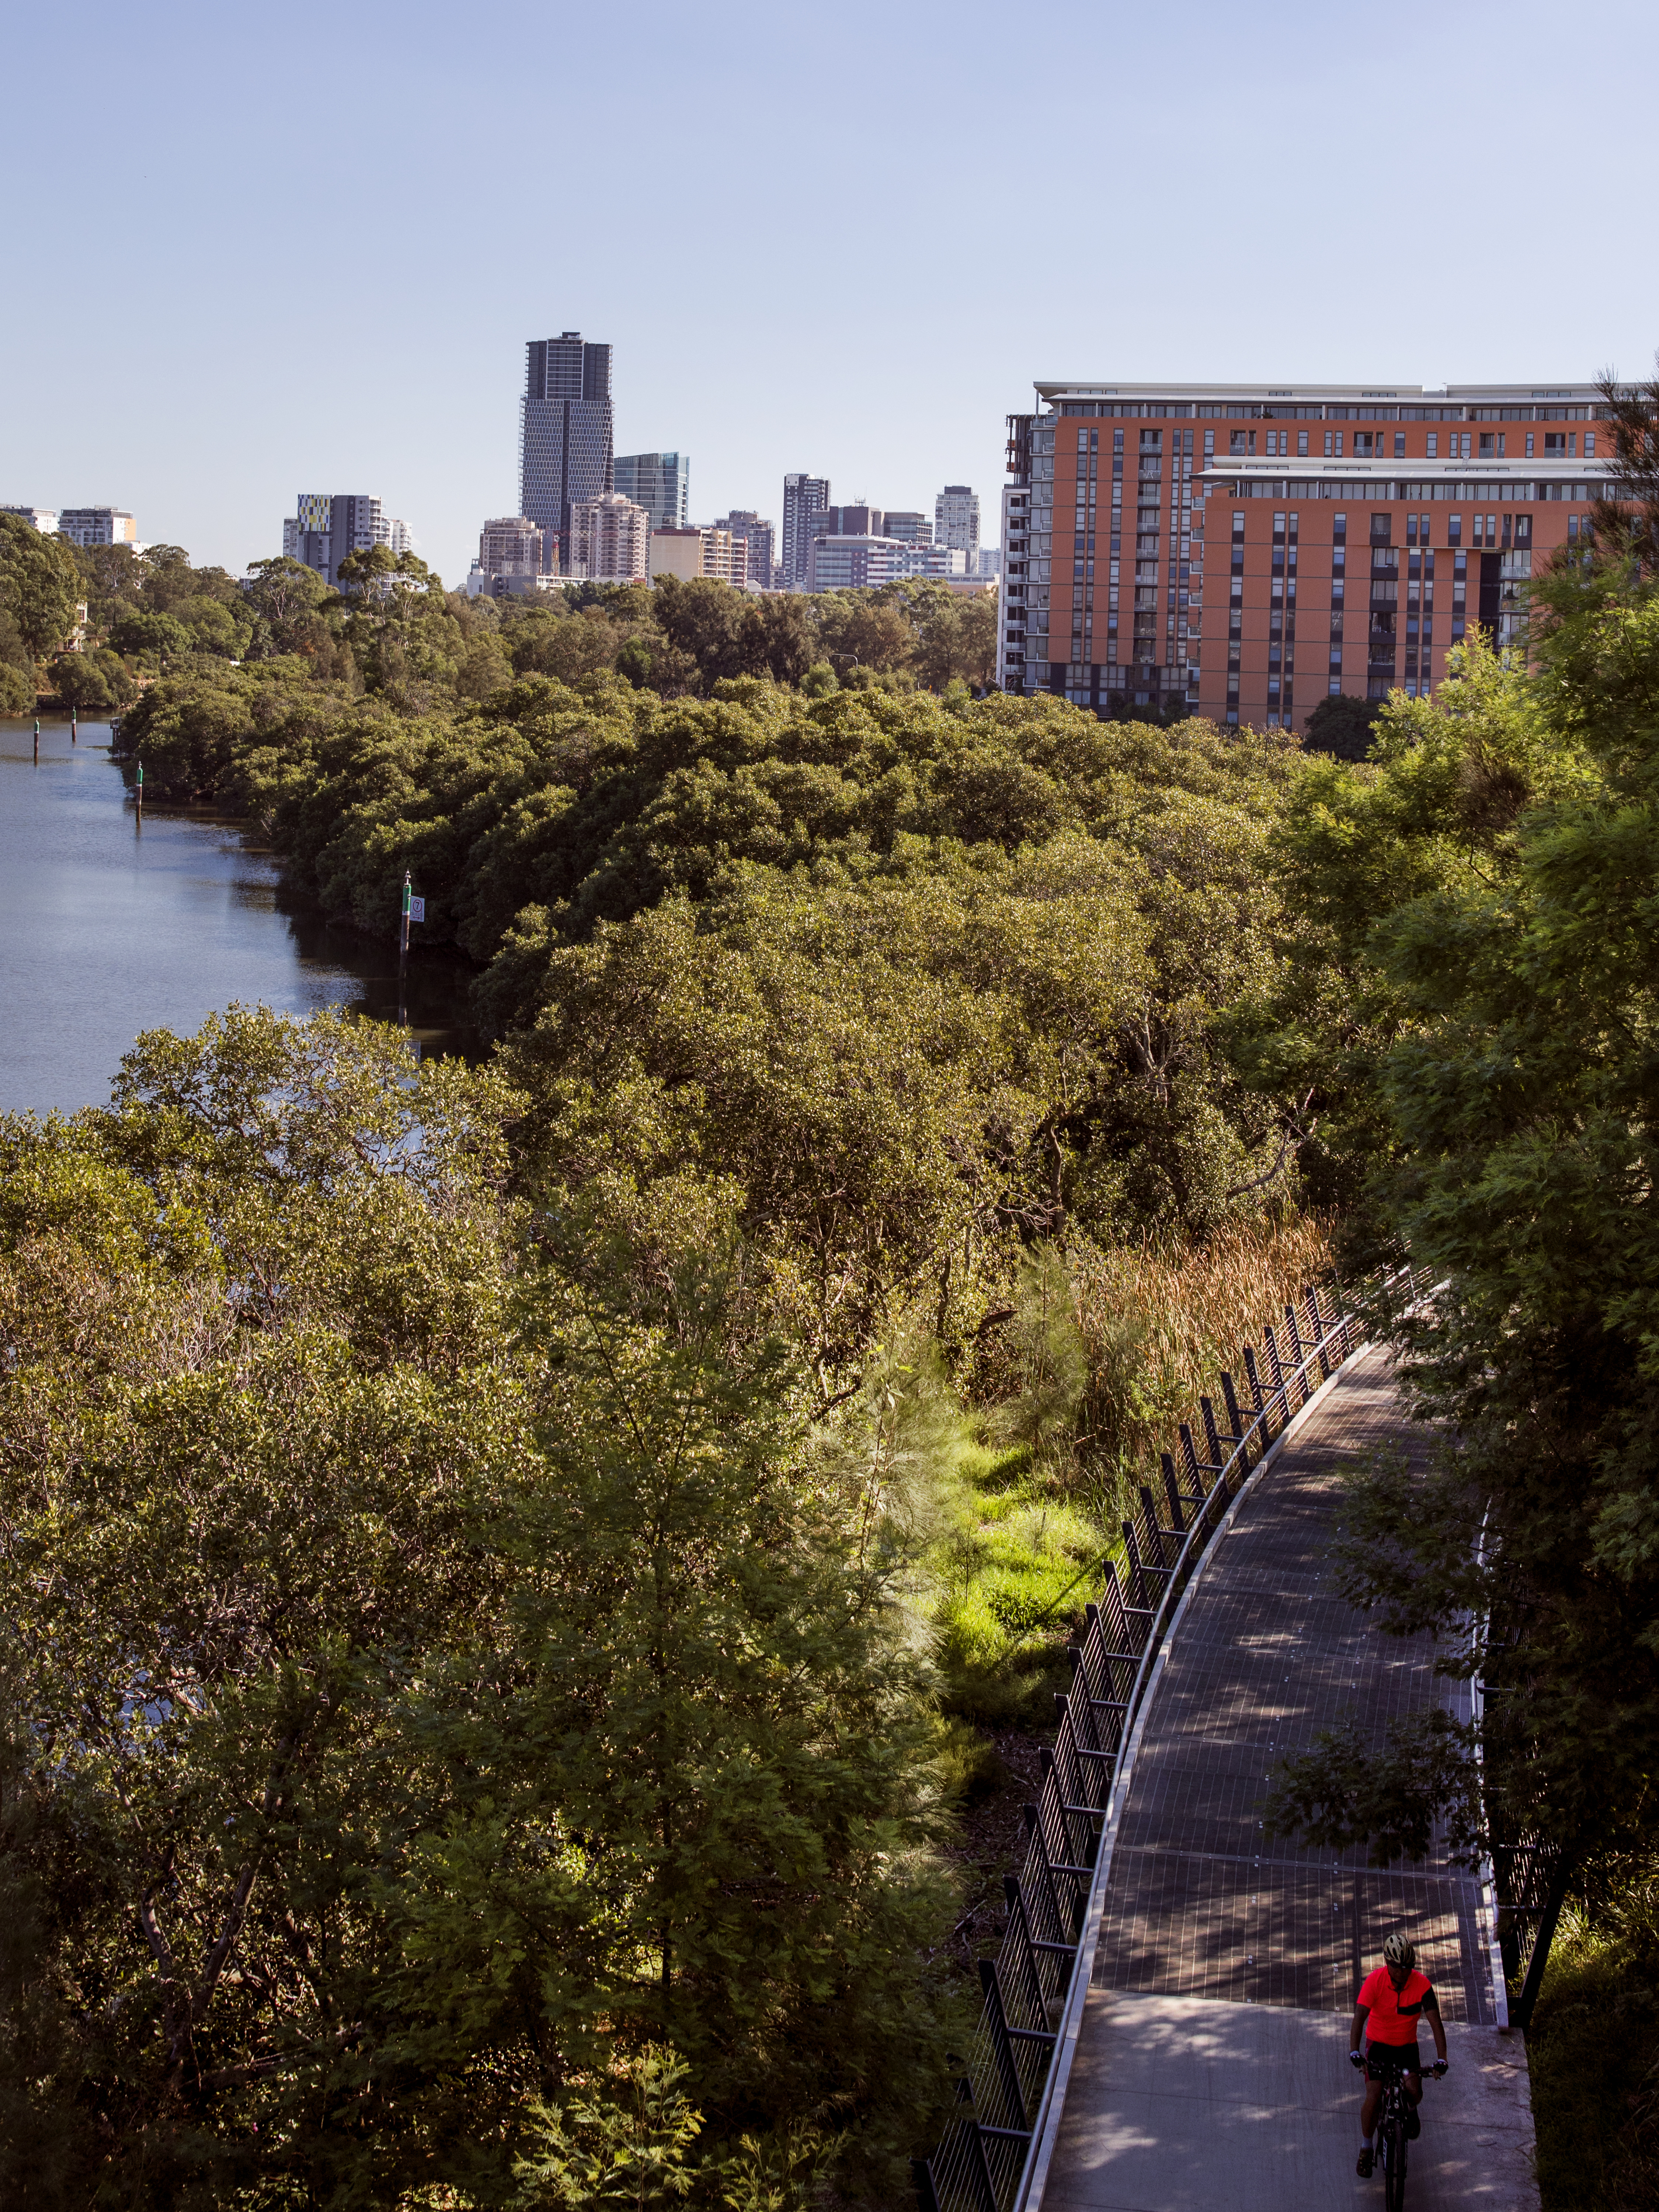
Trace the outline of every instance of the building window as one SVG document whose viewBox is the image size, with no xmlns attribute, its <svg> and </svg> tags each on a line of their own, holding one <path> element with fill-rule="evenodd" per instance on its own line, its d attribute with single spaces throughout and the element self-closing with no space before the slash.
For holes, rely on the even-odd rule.
<svg viewBox="0 0 1659 2212">
<path fill-rule="evenodd" d="M 1405 434 L 1397 432 L 1394 435 L 1394 458 L 1401 459 L 1406 455 L 1407 442 Z"/>
<path fill-rule="evenodd" d="M 1449 516 L 1447 521 L 1448 545 L 1455 546 L 1460 544 L 1462 534 L 1462 519 L 1459 514 L 1454 514 Z"/>
<path fill-rule="evenodd" d="M 1583 434 L 1583 457 L 1588 458 L 1594 458 L 1595 454 L 1595 433 L 1588 431 Z"/>
<path fill-rule="evenodd" d="M 1437 434 L 1431 432 L 1426 434 L 1425 449 L 1427 457 L 1435 458 L 1437 454 Z"/>
</svg>

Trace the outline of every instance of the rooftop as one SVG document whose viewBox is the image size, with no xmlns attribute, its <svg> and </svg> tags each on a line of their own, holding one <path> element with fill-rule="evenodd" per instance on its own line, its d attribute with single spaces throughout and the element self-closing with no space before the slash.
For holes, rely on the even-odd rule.
<svg viewBox="0 0 1659 2212">
<path fill-rule="evenodd" d="M 1595 383 L 1562 381 L 1546 386 L 1526 384 L 1473 383 L 1426 386 L 1401 382 L 1365 386 L 1311 382 L 1285 386 L 1218 382 L 1123 382 L 1109 384 L 1091 380 L 1036 380 L 1033 386 L 1041 401 L 1050 404 L 1060 398 L 1213 398 L 1261 402 L 1277 400 L 1345 403 L 1368 400 L 1432 400 L 1455 404 L 1476 400 L 1516 403 L 1557 399 L 1582 403 L 1594 401 L 1601 396 Z"/>
</svg>

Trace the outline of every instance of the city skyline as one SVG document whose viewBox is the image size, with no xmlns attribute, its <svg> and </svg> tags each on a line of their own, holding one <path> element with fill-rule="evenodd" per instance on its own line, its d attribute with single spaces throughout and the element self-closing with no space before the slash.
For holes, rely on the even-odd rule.
<svg viewBox="0 0 1659 2212">
<path fill-rule="evenodd" d="M 602 12 L 555 20 L 524 9 L 461 41 L 430 0 L 273 17 L 169 1 L 140 16 L 104 0 L 75 11 L 24 11 L 11 26 L 8 59 L 20 86 L 71 85 L 91 110 L 130 118 L 98 158 L 66 164 L 52 100 L 21 102 L 11 167 L 17 294 L 56 303 L 42 333 L 0 357 L 0 494 L 47 507 L 111 501 L 137 515 L 143 534 L 235 571 L 279 550 L 271 532 L 301 483 L 380 486 L 447 583 L 465 576 L 482 519 L 515 509 L 525 335 L 578 326 L 613 345 L 619 447 L 678 447 L 696 457 L 696 520 L 743 507 L 775 517 L 784 473 L 809 468 L 840 491 L 927 508 L 943 483 L 975 485 L 991 536 L 1006 414 L 1030 407 L 1034 379 L 1084 375 L 1109 358 L 1140 383 L 1181 374 L 1277 385 L 1284 370 L 1357 383 L 1376 366 L 1417 383 L 1514 379 L 1541 360 L 1550 382 L 1645 371 L 1654 350 L 1654 241 L 1644 228 L 1595 219 L 1565 186 L 1529 200 L 1528 256 L 1571 274 L 1578 313 L 1540 338 L 1535 297 L 1447 253 L 1423 258 L 1394 318 L 1352 310 L 1357 114 L 1384 115 L 1390 169 L 1428 172 L 1463 148 L 1426 57 L 1479 70 L 1482 98 L 1519 143 L 1559 143 L 1558 83 L 1535 61 L 1558 21 L 1534 4 L 1403 5 L 1380 41 L 1364 21 L 1279 0 L 1248 12 L 1189 4 L 1179 33 L 1212 67 L 1182 76 L 1182 160 L 1172 163 L 1166 103 L 1135 94 L 1170 66 L 1156 18 L 1060 0 L 1029 36 L 977 0 L 892 13 L 856 0 L 830 15 L 721 2 L 692 17 L 646 0 L 629 32 L 633 100 L 713 138 L 788 132 L 803 94 L 842 121 L 835 191 L 817 197 L 768 186 L 719 214 L 682 186 L 683 149 L 653 138 L 607 175 L 603 220 L 585 220 L 568 200 L 545 227 L 487 204 L 477 167 L 514 106 L 551 95 L 560 115 L 562 175 L 595 176 L 614 152 L 615 117 L 567 94 L 615 78 L 617 28 Z M 1273 118 L 1299 187 L 1280 200 L 1273 283 L 1179 282 L 1177 246 L 1240 199 L 1237 117 Z M 925 234 L 896 220 L 890 133 L 902 112 L 922 131 L 948 114 L 972 132 L 949 204 Z M 1573 27 L 1588 64 L 1613 51 L 1631 76 L 1659 54 L 1659 18 L 1628 0 L 1590 0 Z M 66 256 L 105 234 L 118 182 L 143 248 L 106 255 L 72 329 L 62 309 Z M 378 119 L 372 155 L 325 136 L 301 156 L 295 119 L 313 112 L 319 54 L 341 110 Z M 1063 124 L 1073 87 L 1110 88 L 1111 157 Z M 373 252 L 345 210 L 423 179 L 420 219 L 377 223 Z M 1644 181 L 1635 138 L 1606 134 L 1604 208 L 1633 198 Z M 884 343 L 857 349 L 830 340 L 826 307 L 851 300 Z M 872 52 L 882 57 L 883 100 L 865 97 Z"/>
</svg>

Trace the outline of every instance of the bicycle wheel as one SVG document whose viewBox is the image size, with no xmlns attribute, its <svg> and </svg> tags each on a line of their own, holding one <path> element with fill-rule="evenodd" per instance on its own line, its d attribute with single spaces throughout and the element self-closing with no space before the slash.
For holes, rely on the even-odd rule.
<svg viewBox="0 0 1659 2212">
<path fill-rule="evenodd" d="M 1385 2212 L 1403 2212 L 1407 2162 L 1407 2140 L 1401 2115 L 1397 2109 L 1390 2112 L 1381 2138 L 1385 2184 Z"/>
</svg>

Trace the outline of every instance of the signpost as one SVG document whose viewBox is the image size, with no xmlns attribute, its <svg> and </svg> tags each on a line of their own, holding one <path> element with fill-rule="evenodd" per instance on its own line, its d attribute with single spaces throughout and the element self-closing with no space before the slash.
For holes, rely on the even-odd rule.
<svg viewBox="0 0 1659 2212">
<path fill-rule="evenodd" d="M 403 887 L 401 908 L 398 976 L 399 983 L 399 1021 L 404 1021 L 404 988 L 411 922 L 424 921 L 425 898 L 413 896 L 410 872 L 406 870 Z"/>
</svg>

